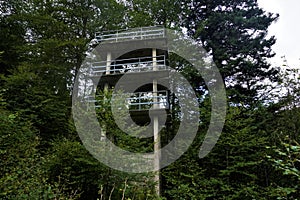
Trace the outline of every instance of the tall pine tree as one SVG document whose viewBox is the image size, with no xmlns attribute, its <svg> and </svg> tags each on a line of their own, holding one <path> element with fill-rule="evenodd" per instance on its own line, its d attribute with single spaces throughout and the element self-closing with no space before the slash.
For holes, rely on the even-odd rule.
<svg viewBox="0 0 300 200">
<path fill-rule="evenodd" d="M 257 92 L 261 87 L 262 81 L 269 79 L 274 81 L 277 73 L 275 69 L 272 69 L 266 59 L 275 56 L 271 48 L 275 41 L 274 37 L 267 38 L 268 28 L 273 22 L 277 20 L 278 16 L 273 14 L 264 12 L 258 5 L 257 0 L 234 0 L 226 1 L 220 0 L 214 1 L 208 0 L 194 1 L 186 0 L 184 4 L 184 9 L 182 13 L 182 22 L 180 25 L 187 29 L 188 34 L 201 44 L 212 56 L 214 61 L 218 67 L 227 86 L 230 101 L 237 103 L 242 103 L 251 104 L 256 98 Z"/>
</svg>

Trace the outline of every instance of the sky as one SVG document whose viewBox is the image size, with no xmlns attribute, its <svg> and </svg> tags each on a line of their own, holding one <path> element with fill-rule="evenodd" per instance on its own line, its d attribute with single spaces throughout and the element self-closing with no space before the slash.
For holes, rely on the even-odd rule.
<svg viewBox="0 0 300 200">
<path fill-rule="evenodd" d="M 297 21 L 300 20 L 300 0 L 258 0 L 259 6 L 263 8 L 266 11 L 274 13 L 278 13 L 280 16 L 277 22 L 272 24 L 269 28 L 269 36 L 273 35 L 277 38 L 277 42 L 272 49 L 276 52 L 276 56 L 269 61 L 274 65 L 279 66 L 283 64 L 283 59 L 280 57 L 284 56 L 286 57 L 288 65 L 292 67 L 300 68 L 300 23 Z"/>
</svg>

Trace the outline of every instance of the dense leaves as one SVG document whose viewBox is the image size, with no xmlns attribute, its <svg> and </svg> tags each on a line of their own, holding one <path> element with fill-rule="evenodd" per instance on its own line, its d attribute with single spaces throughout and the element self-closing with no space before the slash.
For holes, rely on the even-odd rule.
<svg viewBox="0 0 300 200">
<path fill-rule="evenodd" d="M 228 88 L 231 89 L 229 93 L 230 101 L 237 102 L 252 103 L 255 98 L 256 92 L 259 89 L 261 80 L 269 79 L 274 80 L 276 74 L 274 69 L 269 69 L 270 65 L 266 62 L 266 58 L 271 58 L 274 54 L 270 48 L 275 42 L 275 37 L 267 38 L 267 29 L 271 23 L 279 17 L 270 13 L 265 13 L 262 9 L 258 7 L 257 1 L 242 1 L 234 0 L 232 1 L 185 1 L 185 10 L 183 24 L 187 29 L 189 35 L 199 41 L 208 52 L 211 52 L 214 61 L 218 67 Z"/>
</svg>

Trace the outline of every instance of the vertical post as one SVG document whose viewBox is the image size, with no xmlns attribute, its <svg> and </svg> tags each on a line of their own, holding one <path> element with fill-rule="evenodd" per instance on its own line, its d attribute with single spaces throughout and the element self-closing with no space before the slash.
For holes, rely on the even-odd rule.
<svg viewBox="0 0 300 200">
<path fill-rule="evenodd" d="M 139 93 L 138 98 L 139 110 L 141 110 L 141 102 L 142 104 L 141 99 L 141 93 L 139 91 L 138 95 Z"/>
<path fill-rule="evenodd" d="M 107 52 L 106 67 L 106 73 L 104 74 L 110 74 L 111 56 L 111 52 Z M 105 139 L 106 135 L 106 128 L 105 124 L 102 128 L 101 137 L 101 141 L 103 141 Z M 109 87 L 108 83 L 105 83 L 104 86 L 104 95 L 106 95 L 109 89 Z M 104 103 L 106 100 L 106 96 L 103 97 Z"/>
<path fill-rule="evenodd" d="M 158 122 L 158 117 L 155 113 L 154 118 L 153 128 L 154 140 L 154 156 L 155 154 L 154 161 L 154 165 L 156 169 L 159 169 L 160 163 L 160 152 L 159 154 L 160 146 L 160 140 Z M 154 79 L 153 82 L 153 108 L 156 109 L 158 108 L 158 104 L 157 93 L 158 92 L 157 85 L 157 79 Z M 154 180 L 156 183 L 156 187 L 155 189 L 158 196 L 160 196 L 160 175 L 159 170 L 158 170 L 155 175 Z M 156 57 L 157 53 L 156 49 L 152 49 L 152 55 L 153 67 L 153 71 L 157 71 L 157 59 Z"/>
<path fill-rule="evenodd" d="M 107 53 L 106 68 L 106 74 L 110 74 L 111 68 L 110 69 L 111 61 L 111 52 L 109 52 Z"/>
<path fill-rule="evenodd" d="M 157 53 L 156 49 L 152 49 L 152 55 L 153 67 L 153 71 L 157 71 Z"/>
</svg>

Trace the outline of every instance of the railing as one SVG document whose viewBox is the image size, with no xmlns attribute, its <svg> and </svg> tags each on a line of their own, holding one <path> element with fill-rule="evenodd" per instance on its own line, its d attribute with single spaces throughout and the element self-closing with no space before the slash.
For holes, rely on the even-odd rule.
<svg viewBox="0 0 300 200">
<path fill-rule="evenodd" d="M 131 97 L 126 99 L 127 102 L 126 107 L 130 110 L 148 110 L 152 108 L 153 109 L 168 109 L 169 107 L 168 95 L 167 91 L 158 91 L 155 96 L 153 92 L 141 92 L 133 93 Z"/>
<path fill-rule="evenodd" d="M 162 91 L 158 91 L 154 96 L 154 92 L 144 92 L 128 93 L 124 94 L 126 95 L 125 101 L 123 106 L 125 105 L 127 109 L 132 110 L 143 111 L 141 110 L 160 109 L 169 109 L 169 98 L 168 91 L 164 90 Z M 101 107 L 101 102 L 104 102 L 103 97 L 97 96 L 95 100 L 95 98 L 91 96 L 87 96 L 86 98 L 85 96 L 85 101 L 89 103 L 94 103 L 96 108 Z"/>
<path fill-rule="evenodd" d="M 160 56 L 152 57 L 141 57 L 137 58 L 123 59 L 111 61 L 109 68 L 106 65 L 106 61 L 100 62 L 94 62 L 92 68 L 92 76 L 98 76 L 104 74 L 123 74 L 127 72 L 140 72 L 153 71 L 155 66 L 157 70 L 165 70 L 167 69 L 166 64 L 166 60 L 164 55 Z M 155 60 L 157 61 L 153 61 L 153 58 L 157 59 Z"/>
<path fill-rule="evenodd" d="M 136 28 L 125 30 L 119 30 L 112 32 L 102 32 L 104 33 L 98 32 L 94 35 L 98 42 L 106 41 L 107 42 L 118 42 L 132 40 L 140 40 L 147 39 L 160 38 L 164 38 L 165 36 L 165 29 L 162 27 L 157 26 L 153 27 L 146 27 Z"/>
</svg>

